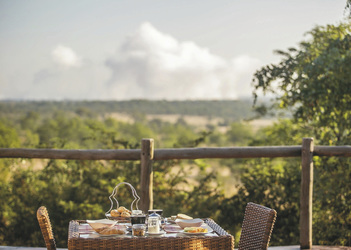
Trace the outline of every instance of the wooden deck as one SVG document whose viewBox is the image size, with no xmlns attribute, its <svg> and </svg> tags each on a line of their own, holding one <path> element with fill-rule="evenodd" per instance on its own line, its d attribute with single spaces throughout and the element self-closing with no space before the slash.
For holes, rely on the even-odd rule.
<svg viewBox="0 0 351 250">
<path fill-rule="evenodd" d="M 351 247 L 333 246 L 313 246 L 312 250 L 351 250 Z M 0 246 L 0 250 L 7 250 L 5 249 L 12 250 L 44 250 L 47 248 L 35 247 L 18 247 L 4 246 Z M 273 246 L 268 248 L 268 250 L 300 250 L 300 246 L 299 245 L 295 245 L 293 246 Z M 68 249 L 62 248 L 56 248 L 59 250 L 66 250 Z"/>
</svg>

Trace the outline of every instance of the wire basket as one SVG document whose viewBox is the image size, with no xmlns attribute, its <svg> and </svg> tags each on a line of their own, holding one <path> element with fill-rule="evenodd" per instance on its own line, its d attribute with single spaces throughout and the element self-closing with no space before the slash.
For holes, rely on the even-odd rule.
<svg viewBox="0 0 351 250">
<path fill-rule="evenodd" d="M 125 182 L 120 182 L 113 190 L 113 191 L 109 197 L 110 203 L 111 201 L 111 206 L 109 210 L 105 213 L 106 218 L 113 220 L 117 220 L 119 222 L 130 222 L 130 216 L 133 210 L 139 210 L 138 205 L 140 198 L 137 193 L 135 188 L 129 183 Z M 133 202 L 131 204 L 128 217 L 126 213 L 121 215 L 122 216 L 117 216 L 114 214 L 111 215 L 111 211 L 113 214 L 114 210 L 119 210 L 120 206 L 118 200 L 117 201 L 118 188 L 122 185 L 126 185 L 130 187 L 132 191 L 132 194 L 134 198 Z M 135 207 L 136 209 L 133 208 Z"/>
</svg>

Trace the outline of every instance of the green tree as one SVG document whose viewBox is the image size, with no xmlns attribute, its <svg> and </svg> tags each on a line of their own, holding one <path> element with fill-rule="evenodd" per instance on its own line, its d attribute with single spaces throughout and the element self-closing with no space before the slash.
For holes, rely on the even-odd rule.
<svg viewBox="0 0 351 250">
<path fill-rule="evenodd" d="M 230 127 L 226 134 L 229 144 L 233 144 L 237 146 L 242 145 L 247 145 L 247 143 L 252 137 L 252 130 L 250 126 L 251 125 L 246 124 L 238 123 L 240 122 L 236 122 L 231 124 L 230 123 Z"/>
<path fill-rule="evenodd" d="M 19 160 L 5 159 L 0 159 L 0 200 L 2 201 L 0 204 L 0 242 L 4 241 L 6 237 L 5 236 L 7 231 L 6 227 L 10 222 L 8 214 L 9 209 L 10 211 L 10 206 L 7 201 L 10 199 L 11 195 L 10 185 L 8 183 L 9 179 L 11 178 L 12 166 L 18 164 Z M 0 148 L 12 148 L 19 147 L 20 141 L 17 133 L 15 129 L 4 122 L 0 119 Z"/>
<path fill-rule="evenodd" d="M 256 99 L 260 90 L 266 93 L 275 93 L 279 108 L 288 110 L 292 113 L 294 123 L 309 130 L 310 136 L 314 137 L 316 144 L 329 145 L 349 145 L 351 141 L 351 29 L 351 23 L 342 23 L 336 26 L 330 25 L 323 27 L 317 27 L 308 33 L 309 40 L 301 42 L 298 49 L 290 48 L 286 51 L 276 51 L 283 58 L 279 63 L 265 66 L 256 72 L 253 82 L 256 89 L 254 93 Z M 351 174 L 350 159 L 336 158 L 315 158 L 315 167 L 313 211 L 314 232 L 313 237 L 314 244 L 327 244 L 350 245 L 351 227 L 351 185 L 350 181 Z M 287 135 L 284 139 L 289 140 L 291 136 Z"/>
<path fill-rule="evenodd" d="M 350 141 L 351 115 L 351 37 L 351 23 L 345 23 L 338 26 L 329 25 L 325 27 L 317 27 L 308 33 L 312 38 L 308 41 L 300 42 L 300 49 L 290 48 L 287 52 L 281 51 L 276 52 L 283 57 L 280 63 L 268 65 L 256 72 L 253 83 L 256 89 L 254 94 L 256 99 L 260 90 L 277 94 L 277 99 L 279 102 L 279 107 L 283 109 L 289 109 L 292 113 L 296 121 L 310 127 L 317 140 L 326 143 L 335 145 L 344 144 Z"/>
</svg>

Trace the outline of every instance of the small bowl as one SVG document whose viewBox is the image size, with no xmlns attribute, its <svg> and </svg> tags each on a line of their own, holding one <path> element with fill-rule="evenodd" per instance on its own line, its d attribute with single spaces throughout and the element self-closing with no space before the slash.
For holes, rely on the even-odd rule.
<svg viewBox="0 0 351 250">
<path fill-rule="evenodd" d="M 177 219 L 175 220 L 176 224 L 180 226 L 180 227 L 184 229 L 186 227 L 200 227 L 203 223 L 204 221 L 201 219 L 198 218 L 194 219 L 187 220 L 183 219 Z"/>
</svg>

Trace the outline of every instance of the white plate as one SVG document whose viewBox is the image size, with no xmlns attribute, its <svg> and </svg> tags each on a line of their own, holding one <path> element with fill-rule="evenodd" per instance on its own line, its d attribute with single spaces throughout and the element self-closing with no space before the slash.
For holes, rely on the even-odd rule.
<svg viewBox="0 0 351 250">
<path fill-rule="evenodd" d="M 183 234 L 190 235 L 203 235 L 208 233 L 210 232 L 202 232 L 194 233 L 186 232 L 182 232 Z"/>
<path fill-rule="evenodd" d="M 166 232 L 165 231 L 161 231 L 158 233 L 152 233 L 148 232 L 149 235 L 162 235 Z"/>
<path fill-rule="evenodd" d="M 209 233 L 212 233 L 213 231 L 213 229 L 207 225 L 204 225 L 200 227 L 205 228 L 209 231 L 205 232 L 194 233 L 186 232 L 182 231 L 182 233 L 189 235 L 201 235 Z"/>
</svg>

